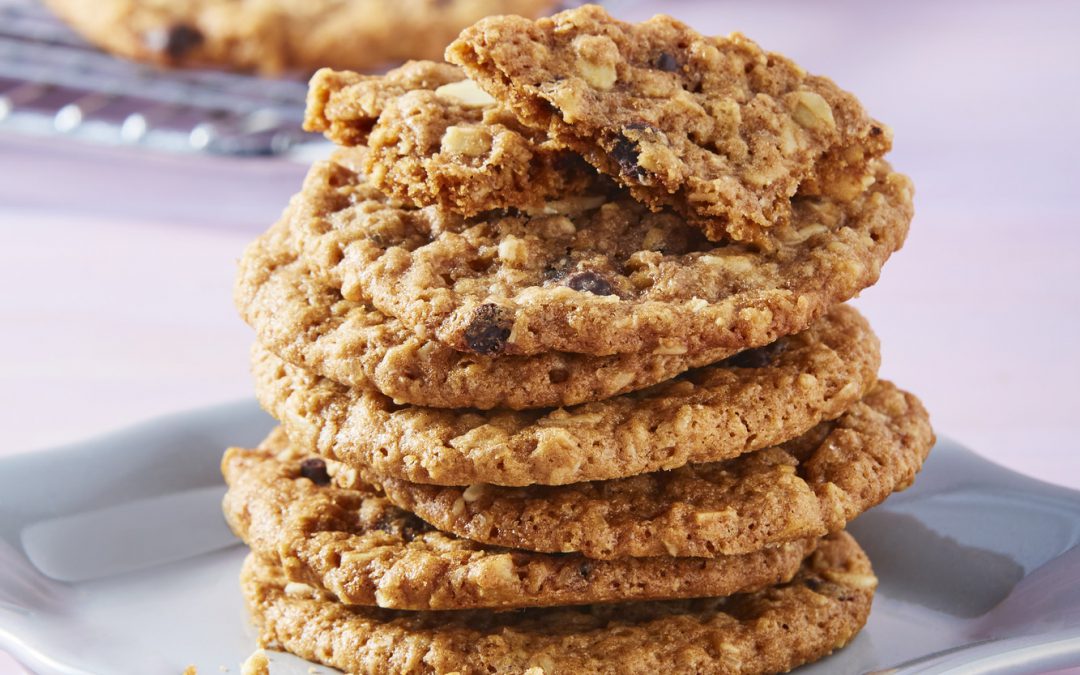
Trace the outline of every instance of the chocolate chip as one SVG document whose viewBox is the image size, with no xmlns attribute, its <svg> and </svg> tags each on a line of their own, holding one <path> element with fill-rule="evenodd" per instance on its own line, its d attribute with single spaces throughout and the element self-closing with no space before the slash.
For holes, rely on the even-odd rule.
<svg viewBox="0 0 1080 675">
<path fill-rule="evenodd" d="M 593 572 L 593 565 L 589 562 L 584 562 L 579 565 L 578 570 L 579 574 L 583 579 L 588 580 Z"/>
<path fill-rule="evenodd" d="M 330 483 L 330 479 L 325 462 L 321 459 L 317 458 L 309 458 L 303 460 L 300 464 L 300 472 L 301 476 L 310 480 L 317 485 L 326 485 Z"/>
<path fill-rule="evenodd" d="M 624 127 L 621 134 L 615 138 L 610 151 L 613 158 L 619 166 L 622 177 L 634 181 L 643 181 L 648 174 L 647 170 L 639 164 L 640 150 L 640 139 L 646 137 L 655 138 L 661 134 L 655 127 L 644 122 L 631 122 Z"/>
<path fill-rule="evenodd" d="M 810 577 L 803 580 L 802 583 L 808 589 L 816 593 L 830 597 L 835 600 L 842 602 L 849 602 L 857 598 L 857 593 L 853 590 L 847 587 L 815 577 Z"/>
<path fill-rule="evenodd" d="M 761 347 L 744 351 L 734 355 L 725 360 L 724 364 L 731 367 L 746 368 L 761 368 L 769 365 L 785 350 L 786 344 L 783 340 L 779 340 L 768 345 Z"/>
<path fill-rule="evenodd" d="M 592 271 L 583 271 L 574 274 L 568 277 L 566 285 L 573 290 L 591 293 L 597 295 L 605 296 L 614 294 L 614 291 L 609 281 L 599 274 Z"/>
<path fill-rule="evenodd" d="M 673 72 L 678 70 L 680 66 L 676 58 L 671 54 L 667 52 L 661 52 L 657 58 L 655 63 L 655 67 L 663 71 Z"/>
<path fill-rule="evenodd" d="M 548 372 L 549 382 L 553 384 L 560 384 L 566 382 L 569 378 L 569 372 L 563 369 L 554 369 Z"/>
<path fill-rule="evenodd" d="M 639 149 L 637 143 L 622 136 L 615 138 L 614 144 L 611 150 L 611 155 L 617 164 L 622 175 L 633 180 L 639 180 L 644 177 L 645 173 L 644 169 L 638 165 L 639 153 Z"/>
<path fill-rule="evenodd" d="M 175 24 L 168 27 L 157 28 L 146 33 L 144 39 L 147 48 L 153 51 L 161 53 L 172 59 L 179 59 L 204 42 L 204 37 L 200 30 L 186 24 Z"/>
<path fill-rule="evenodd" d="M 876 126 L 872 126 L 870 130 L 870 134 L 873 136 L 877 136 L 882 135 L 883 131 L 880 127 Z"/>
<path fill-rule="evenodd" d="M 503 351 L 509 338 L 513 321 L 507 311 L 492 303 L 488 303 L 479 306 L 474 310 L 468 326 L 465 331 L 464 338 L 469 349 L 478 354 L 485 355 L 497 354 Z"/>
<path fill-rule="evenodd" d="M 424 524 L 411 517 L 401 518 L 389 513 L 382 515 L 375 525 L 375 529 L 377 529 L 388 534 L 400 536 L 404 541 L 409 542 L 416 538 L 420 534 L 426 531 Z"/>
</svg>

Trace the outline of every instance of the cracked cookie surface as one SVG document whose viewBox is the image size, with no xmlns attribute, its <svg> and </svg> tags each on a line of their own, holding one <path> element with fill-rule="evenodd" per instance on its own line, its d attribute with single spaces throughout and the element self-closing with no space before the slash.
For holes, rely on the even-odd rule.
<svg viewBox="0 0 1080 675">
<path fill-rule="evenodd" d="M 412 207 L 433 205 L 470 217 L 486 211 L 509 208 L 543 211 L 547 202 L 604 186 L 601 177 L 582 158 L 539 133 L 522 126 L 505 108 L 499 106 L 455 67 L 444 63 L 412 62 L 381 76 L 365 76 L 350 72 L 319 71 L 310 83 L 305 129 L 323 132 L 327 138 L 342 146 L 365 146 L 357 164 L 377 189 Z"/>
<path fill-rule="evenodd" d="M 790 200 L 798 192 L 851 200 L 873 180 L 872 162 L 891 147 L 891 131 L 868 116 L 858 101 L 827 78 L 811 75 L 780 54 L 766 52 L 744 36 L 706 37 L 670 17 L 660 15 L 637 25 L 615 20 L 593 4 L 534 21 L 517 16 L 490 17 L 465 30 L 447 50 L 447 56 L 527 126 L 544 131 L 629 188 L 637 199 L 655 207 L 668 206 L 703 228 L 710 238 L 754 242 L 767 248 L 773 247 L 772 230 L 792 219 Z"/>
<path fill-rule="evenodd" d="M 910 485 L 935 441 L 927 414 L 917 398 L 882 380 L 864 399 L 834 421 L 824 422 L 794 440 L 722 462 L 686 465 L 677 469 L 612 480 L 557 486 L 502 487 L 479 484 L 466 488 L 418 484 L 375 475 L 365 467 L 341 468 L 338 481 L 360 480 L 377 483 L 391 501 L 442 530 L 480 542 L 537 551 L 576 552 L 599 560 L 632 556 L 714 556 L 749 552 L 782 542 L 820 536 L 840 530 L 857 515 Z"/>
<path fill-rule="evenodd" d="M 589 404 L 552 410 L 479 412 L 398 405 L 372 387 L 347 387 L 287 363 L 257 344 L 251 353 L 259 403 L 284 424 L 294 444 L 307 451 L 351 464 L 367 466 L 379 474 L 415 482 L 454 485 L 485 483 L 502 485 L 559 484 L 608 479 L 726 459 L 797 437 L 823 420 L 835 418 L 862 398 L 874 385 L 879 359 L 878 342 L 866 322 L 853 308 L 838 305 L 806 331 L 640 391 Z"/>
<path fill-rule="evenodd" d="M 710 560 L 653 558 L 595 561 L 579 555 L 544 554 L 486 546 L 440 532 L 413 515 L 396 507 L 370 486 L 336 487 L 324 461 L 292 449 L 279 429 L 256 450 L 232 448 L 223 456 L 222 469 L 229 487 L 223 509 L 232 529 L 263 559 L 282 568 L 291 581 L 327 592 L 345 604 L 416 610 L 568 605 L 604 602 L 714 596 L 756 590 L 790 580 L 817 542 L 810 539 L 745 555 Z"/>
<path fill-rule="evenodd" d="M 283 648 L 302 657 L 348 671 L 374 674 L 476 672 L 522 673 L 559 672 L 634 675 L 712 673 L 778 673 L 818 659 L 847 644 L 866 623 L 877 582 L 869 562 L 853 538 L 843 532 L 826 538 L 790 582 L 753 593 L 711 599 L 527 609 L 516 612 L 465 611 L 447 612 L 409 612 L 345 606 L 315 594 L 292 591 L 280 569 L 249 556 L 240 575 L 243 594 L 264 646 Z"/>
<path fill-rule="evenodd" d="M 796 198 L 792 223 L 784 228 L 787 243 L 768 253 L 749 246 L 708 242 L 699 230 L 671 212 L 654 213 L 624 194 L 580 195 L 551 204 L 550 213 L 492 212 L 470 219 L 433 208 L 413 209 L 394 204 L 356 171 L 354 150 L 340 150 L 333 159 L 313 165 L 285 220 L 295 248 L 314 274 L 349 300 L 365 300 L 426 338 L 478 356 L 532 355 L 555 351 L 602 355 L 618 354 L 695 355 L 712 349 L 734 353 L 804 329 L 831 306 L 846 300 L 877 281 L 883 263 L 903 244 L 912 215 L 912 183 L 882 162 L 874 164 L 875 183 L 855 200 L 843 202 L 823 197 Z"/>
<path fill-rule="evenodd" d="M 90 3 L 83 0 L 46 0 L 47 5 L 87 39 L 110 52 L 133 59 L 171 67 L 218 67 L 274 75 L 292 71 L 310 71 L 325 66 L 365 70 L 412 58 L 441 58 L 444 48 L 465 27 L 487 15 L 506 13 L 536 16 L 554 7 L 554 0 L 400 0 L 391 4 L 382 0 L 260 0 L 248 3 L 231 0 L 188 0 L 180 3 L 163 0 L 110 0 Z"/>
</svg>

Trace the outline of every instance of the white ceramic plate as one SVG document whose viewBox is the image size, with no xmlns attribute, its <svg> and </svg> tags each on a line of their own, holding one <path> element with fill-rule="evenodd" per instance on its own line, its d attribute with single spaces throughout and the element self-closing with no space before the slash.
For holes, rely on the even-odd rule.
<svg viewBox="0 0 1080 675">
<path fill-rule="evenodd" d="M 238 590 L 237 575 L 244 553 L 223 522 L 218 506 L 224 490 L 217 466 L 225 446 L 257 443 L 273 423 L 250 401 L 165 418 L 85 443 L 0 460 L 0 645 L 37 673 L 147 674 L 178 673 L 193 663 L 202 674 L 236 671 L 255 645 Z M 1034 481 L 989 463 L 946 439 L 939 443 L 914 487 L 859 518 L 850 528 L 872 558 L 881 583 L 868 626 L 847 649 L 801 672 L 856 673 L 891 668 L 907 673 L 1033 673 L 1080 663 L 1080 493 Z M 307 674 L 311 665 L 289 656 L 272 654 L 273 672 Z"/>
</svg>

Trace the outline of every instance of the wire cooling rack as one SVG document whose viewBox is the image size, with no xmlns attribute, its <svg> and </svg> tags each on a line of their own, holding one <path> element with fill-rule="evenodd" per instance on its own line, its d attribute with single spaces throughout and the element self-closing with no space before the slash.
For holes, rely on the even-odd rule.
<svg viewBox="0 0 1080 675">
<path fill-rule="evenodd" d="M 0 128 L 42 135 L 65 135 L 102 143 L 146 146 L 170 151 L 257 155 L 282 153 L 316 137 L 301 132 L 306 84 L 299 81 L 272 79 L 214 71 L 166 70 L 118 59 L 92 47 L 34 0 L 0 0 Z"/>
</svg>

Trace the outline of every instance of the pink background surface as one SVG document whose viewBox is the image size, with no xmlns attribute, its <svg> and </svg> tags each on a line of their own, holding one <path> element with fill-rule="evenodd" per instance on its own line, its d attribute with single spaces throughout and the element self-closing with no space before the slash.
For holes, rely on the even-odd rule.
<svg viewBox="0 0 1080 675">
<path fill-rule="evenodd" d="M 1080 210 L 1077 206 L 1080 91 L 1076 81 L 1078 5 L 1064 2 L 876 3 L 772 3 L 678 2 L 626 4 L 618 13 L 637 20 L 662 9 L 711 34 L 741 31 L 856 92 L 871 112 L 895 129 L 894 165 L 915 178 L 918 213 L 907 245 L 885 268 L 882 281 L 857 301 L 883 340 L 883 375 L 922 396 L 938 429 L 998 463 L 1045 480 L 1080 489 L 1080 400 L 1075 389 L 1080 371 Z M 229 298 L 235 260 L 246 241 L 271 223 L 301 180 L 304 167 L 287 161 L 165 157 L 0 135 L 0 312 L 5 324 L 0 336 L 0 419 L 7 437 L 0 454 L 27 452 L 81 439 L 160 414 L 252 396 L 246 363 L 251 333 L 236 317 Z M 23 671 L 0 654 L 0 674 Z"/>
</svg>

